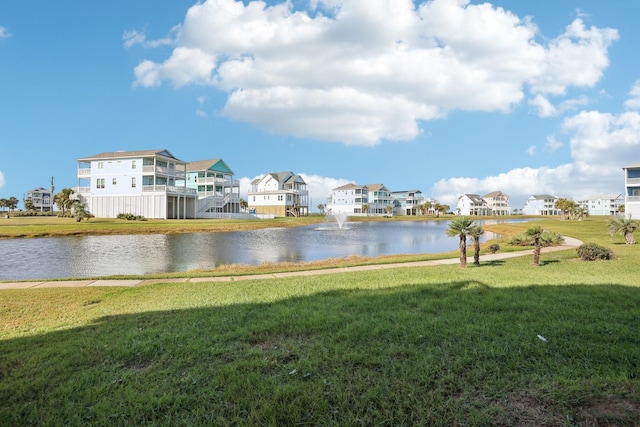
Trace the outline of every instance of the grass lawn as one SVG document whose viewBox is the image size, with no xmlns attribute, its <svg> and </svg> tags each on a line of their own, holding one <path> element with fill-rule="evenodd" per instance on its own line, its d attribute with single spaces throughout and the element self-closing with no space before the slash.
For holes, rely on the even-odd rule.
<svg viewBox="0 0 640 427">
<path fill-rule="evenodd" d="M 580 262 L 574 249 L 541 255 L 541 267 L 531 267 L 531 256 L 488 262 L 464 269 L 454 266 L 419 267 L 229 283 L 173 283 L 134 288 L 55 288 L 0 291 L 0 425 L 213 425 L 442 426 L 637 425 L 640 418 L 640 247 L 624 245 L 622 237 L 609 238 L 603 218 L 580 221 L 540 220 L 544 228 L 612 248 L 618 256 L 612 261 Z M 507 225 L 509 233 L 522 231 L 527 225 Z"/>
</svg>

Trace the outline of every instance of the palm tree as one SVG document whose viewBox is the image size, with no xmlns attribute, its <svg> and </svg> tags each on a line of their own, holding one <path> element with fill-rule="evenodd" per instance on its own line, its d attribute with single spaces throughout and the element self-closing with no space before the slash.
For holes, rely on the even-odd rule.
<svg viewBox="0 0 640 427">
<path fill-rule="evenodd" d="M 473 220 L 466 216 L 462 216 L 456 218 L 449 223 L 449 227 L 446 232 L 449 237 L 459 236 L 460 263 L 460 267 L 464 269 L 467 265 L 466 248 L 466 238 L 470 231 L 473 226 Z"/>
<path fill-rule="evenodd" d="M 533 260 L 532 264 L 535 266 L 539 266 L 540 259 L 541 245 L 541 241 L 542 235 L 544 230 L 539 226 L 534 226 L 527 229 L 525 233 L 528 237 L 532 238 L 534 242 L 534 247 Z"/>
<path fill-rule="evenodd" d="M 473 239 L 474 245 L 474 264 L 479 266 L 480 262 L 480 237 L 484 234 L 485 230 L 479 225 L 473 225 L 469 230 L 468 235 Z"/>
<path fill-rule="evenodd" d="M 74 200 L 71 196 L 74 194 L 74 190 L 70 188 L 64 188 L 58 193 L 54 196 L 54 201 L 62 211 L 62 216 L 65 217 L 65 210 L 71 209 L 74 204 Z"/>
<path fill-rule="evenodd" d="M 630 218 L 622 217 L 618 218 L 614 218 L 610 220 L 608 226 L 611 237 L 612 236 L 618 233 L 622 234 L 625 238 L 626 244 L 635 244 L 635 239 L 633 233 L 640 225 L 637 221 Z"/>
<path fill-rule="evenodd" d="M 566 219 L 575 208 L 576 207 L 576 203 L 572 200 L 564 198 L 560 198 L 556 200 L 555 205 L 556 209 L 558 209 L 562 211 L 562 220 Z"/>
<path fill-rule="evenodd" d="M 89 219 L 91 215 L 89 211 L 88 211 L 86 207 L 86 203 L 83 203 L 79 201 L 75 201 L 72 206 L 71 208 L 73 216 L 77 217 L 76 218 L 76 221 L 80 222 L 84 219 Z"/>
<path fill-rule="evenodd" d="M 239 202 L 239 205 L 241 210 L 246 212 L 248 205 L 247 201 L 241 198 Z"/>
<path fill-rule="evenodd" d="M 317 207 L 321 214 L 324 214 L 325 212 L 325 205 L 323 204 L 318 204 L 318 206 Z"/>
<path fill-rule="evenodd" d="M 428 201 L 423 204 L 424 208 L 424 214 L 427 215 L 432 208 L 433 207 L 433 203 L 429 201 Z"/>
</svg>

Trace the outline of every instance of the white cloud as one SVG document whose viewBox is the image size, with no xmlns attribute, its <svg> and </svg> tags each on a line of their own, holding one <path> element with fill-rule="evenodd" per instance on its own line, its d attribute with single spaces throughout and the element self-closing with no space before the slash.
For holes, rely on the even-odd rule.
<svg viewBox="0 0 640 427">
<path fill-rule="evenodd" d="M 537 115 L 541 117 L 551 117 L 556 115 L 558 111 L 544 95 L 538 94 L 533 98 L 529 100 L 528 104 L 534 108 L 537 112 Z"/>
<path fill-rule="evenodd" d="M 459 177 L 439 180 L 433 187 L 432 196 L 444 203 L 454 206 L 459 196 L 466 193 L 483 194 L 498 190 L 503 191 L 512 198 L 512 207 L 520 208 L 526 199 L 532 194 L 547 194 L 578 199 L 589 194 L 623 192 L 624 184 L 623 166 L 636 162 L 640 153 L 640 112 L 630 111 L 617 115 L 592 111 L 583 111 L 563 121 L 563 130 L 570 135 L 570 145 L 572 162 L 553 167 L 533 168 L 518 168 L 498 175 L 481 178 L 471 178 Z M 561 145 L 554 137 L 548 137 L 547 145 L 551 150 Z"/>
<path fill-rule="evenodd" d="M 0 172 L 0 188 L 2 188 L 3 187 L 5 183 L 5 179 L 4 174 L 1 170 Z"/>
<path fill-rule="evenodd" d="M 312 174 L 298 173 L 306 183 L 309 194 L 310 203 L 309 210 L 316 212 L 318 204 L 327 204 L 327 198 L 331 196 L 331 189 L 353 182 L 342 178 L 323 177 L 318 175 Z M 251 182 L 258 178 L 260 178 L 265 175 L 259 175 L 251 179 L 247 177 L 240 178 L 240 197 L 248 201 L 248 192 L 251 186 Z"/>
<path fill-rule="evenodd" d="M 527 153 L 531 156 L 534 156 L 536 151 L 536 147 L 534 144 L 527 149 Z"/>
<path fill-rule="evenodd" d="M 175 44 L 175 40 L 180 30 L 180 26 L 174 26 L 166 37 L 154 40 L 148 40 L 145 32 L 140 32 L 136 30 L 124 31 L 123 36 L 123 46 L 126 48 L 130 48 L 136 45 L 141 45 L 144 47 L 153 48 L 161 46 L 170 45 Z"/>
<path fill-rule="evenodd" d="M 629 99 L 625 102 L 624 106 L 628 109 L 633 110 L 640 110 L 640 80 L 637 80 L 634 84 L 629 94 Z"/>
<path fill-rule="evenodd" d="M 9 38 L 13 35 L 11 34 L 10 34 L 7 28 L 2 26 L 0 26 L 0 39 L 7 38 Z"/>
<path fill-rule="evenodd" d="M 311 0 L 309 12 L 295 9 L 290 1 L 269 6 L 263 1 L 207 0 L 196 4 L 188 10 L 183 24 L 175 32 L 177 46 L 169 58 L 164 62 L 141 61 L 135 69 L 135 85 L 149 87 L 169 82 L 178 87 L 190 84 L 209 85 L 229 95 L 222 111 L 231 117 L 278 133 L 358 145 L 375 145 L 384 140 L 399 141 L 412 139 L 421 133 L 420 122 L 444 117 L 451 110 L 507 112 L 526 98 L 526 91 L 531 90 L 534 97 L 531 106 L 547 114 L 554 113 L 546 95 L 563 96 L 568 87 L 590 87 L 597 83 L 608 64 L 607 48 L 619 36 L 615 30 L 587 26 L 578 18 L 558 37 L 543 44 L 537 28 L 529 17 L 521 18 L 502 8 L 487 3 L 476 5 L 466 0 L 434 0 L 415 5 L 412 0 Z M 145 38 L 131 31 L 124 44 L 144 43 Z"/>
<path fill-rule="evenodd" d="M 553 136 L 548 136 L 547 141 L 546 147 L 552 152 L 556 151 L 561 148 L 564 145 Z"/>
</svg>

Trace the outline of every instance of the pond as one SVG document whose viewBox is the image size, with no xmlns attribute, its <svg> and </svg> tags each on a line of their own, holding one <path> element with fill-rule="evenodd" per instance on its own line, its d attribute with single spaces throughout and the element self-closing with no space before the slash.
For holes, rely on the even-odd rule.
<svg viewBox="0 0 640 427">
<path fill-rule="evenodd" d="M 138 275 L 199 269 L 208 270 L 227 264 L 259 265 L 265 263 L 300 262 L 352 256 L 352 255 L 373 257 L 395 254 L 438 253 L 457 250 L 458 238 L 445 236 L 449 221 L 395 221 L 391 222 L 347 222 L 342 229 L 334 223 L 285 228 L 270 228 L 250 231 L 199 233 L 68 237 L 0 240 L 0 280 L 16 280 L 123 275 Z M 494 238 L 493 233 L 486 233 L 482 240 Z M 475 221 L 481 225 L 498 221 Z"/>
</svg>

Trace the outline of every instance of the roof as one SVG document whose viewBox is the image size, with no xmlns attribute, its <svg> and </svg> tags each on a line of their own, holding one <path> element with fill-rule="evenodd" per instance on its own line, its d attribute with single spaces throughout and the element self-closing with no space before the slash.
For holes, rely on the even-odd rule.
<svg viewBox="0 0 640 427">
<path fill-rule="evenodd" d="M 582 199 L 586 201 L 595 200 L 613 200 L 618 199 L 623 197 L 622 193 L 611 193 L 609 194 L 590 195 L 585 197 Z"/>
<path fill-rule="evenodd" d="M 477 194 L 464 194 L 459 198 L 465 197 L 465 196 L 470 199 L 473 203 L 485 203 L 485 200 Z"/>
<path fill-rule="evenodd" d="M 181 161 L 171 154 L 168 150 L 164 149 L 157 149 L 153 150 L 147 150 L 125 151 L 120 151 L 106 152 L 83 158 L 78 160 L 84 161 L 102 159 L 117 159 L 137 157 L 154 157 L 158 156 L 173 159 L 177 161 Z"/>
<path fill-rule="evenodd" d="M 388 190 L 384 185 L 385 184 L 369 184 L 365 185 L 369 191 L 377 191 L 385 189 Z"/>
<path fill-rule="evenodd" d="M 502 197 L 508 197 L 508 195 L 500 191 L 494 191 L 482 196 L 485 198 L 492 198 L 504 196 Z"/>
<path fill-rule="evenodd" d="M 528 198 L 530 199 L 536 199 L 540 200 L 549 199 L 554 199 L 558 198 L 556 196 L 546 195 L 533 195 Z"/>
<path fill-rule="evenodd" d="M 626 166 L 621 169 L 625 170 L 623 169 L 636 168 L 640 168 L 640 163 L 638 163 L 628 166 Z"/>
<path fill-rule="evenodd" d="M 339 187 L 333 188 L 332 191 L 346 190 L 353 189 L 362 188 L 365 186 L 354 184 L 355 183 L 350 183 Z"/>
<path fill-rule="evenodd" d="M 223 160 L 219 158 L 214 159 L 196 161 L 187 163 L 187 168 L 185 169 L 189 172 L 202 171 L 207 171 L 207 170 L 220 172 L 233 174 L 233 172 Z"/>
</svg>

